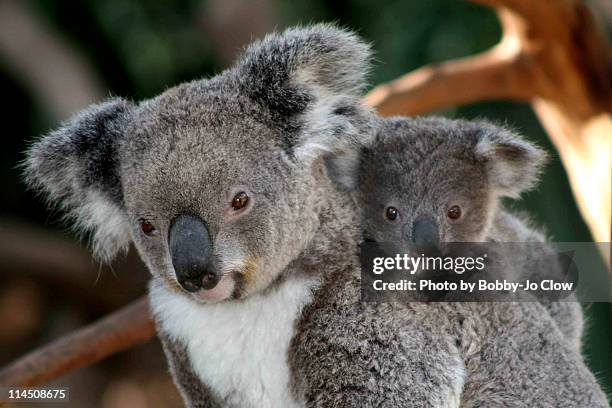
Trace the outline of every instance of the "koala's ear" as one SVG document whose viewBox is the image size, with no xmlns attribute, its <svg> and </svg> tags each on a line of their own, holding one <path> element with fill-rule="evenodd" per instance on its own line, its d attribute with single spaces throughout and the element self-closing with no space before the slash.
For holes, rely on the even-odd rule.
<svg viewBox="0 0 612 408">
<path fill-rule="evenodd" d="M 112 99 L 91 107 L 77 114 L 58 129 L 43 137 L 29 148 L 25 162 L 23 163 L 26 181 L 30 187 L 46 195 L 50 204 L 58 206 L 67 211 L 69 216 L 75 219 L 79 232 L 91 233 L 93 251 L 96 258 L 102 261 L 109 261 L 120 251 L 128 248 L 130 240 L 130 235 L 125 213 L 119 168 L 118 146 L 135 105 L 121 99 Z"/>
<path fill-rule="evenodd" d="M 331 154 L 325 156 L 325 163 L 328 176 L 340 190 L 347 192 L 353 192 L 357 189 L 359 173 L 358 173 L 362 149 L 347 149 L 346 150 Z"/>
<path fill-rule="evenodd" d="M 369 46 L 353 33 L 328 24 L 319 24 L 310 27 L 290 29 L 284 32 L 269 35 L 249 47 L 237 64 L 238 79 L 241 88 L 250 98 L 268 109 L 284 130 L 283 141 L 291 155 L 298 158 L 318 156 L 322 152 L 345 148 L 347 143 L 370 137 L 372 111 L 361 103 L 359 98 L 366 85 L 371 53 Z"/>
<path fill-rule="evenodd" d="M 478 139 L 474 149 L 477 159 L 485 162 L 490 180 L 500 195 L 516 199 L 521 193 L 530 189 L 535 185 L 542 168 L 546 161 L 546 153 L 541 149 L 517 135 L 505 129 L 488 124 L 483 124 L 478 133 Z"/>
</svg>

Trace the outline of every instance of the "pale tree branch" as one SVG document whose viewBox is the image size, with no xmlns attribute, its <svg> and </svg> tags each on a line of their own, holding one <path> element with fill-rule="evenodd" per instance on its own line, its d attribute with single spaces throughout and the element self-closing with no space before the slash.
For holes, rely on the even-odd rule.
<svg viewBox="0 0 612 408">
<path fill-rule="evenodd" d="M 510 51 L 512 44 L 505 43 L 479 55 L 455 61 L 422 67 L 389 83 L 377 86 L 365 98 L 365 102 L 375 107 L 383 115 L 387 116 L 395 114 L 421 114 L 437 110 L 449 106 L 466 104 L 490 98 L 505 98 L 517 100 L 528 100 L 531 96 L 531 89 L 521 82 L 517 70 L 516 56 Z"/>
</svg>

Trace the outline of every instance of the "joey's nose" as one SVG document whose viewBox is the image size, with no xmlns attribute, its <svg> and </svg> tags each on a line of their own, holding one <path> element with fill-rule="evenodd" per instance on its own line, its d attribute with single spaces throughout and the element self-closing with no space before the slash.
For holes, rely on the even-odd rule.
<svg viewBox="0 0 612 408">
<path fill-rule="evenodd" d="M 412 242 L 419 252 L 428 252 L 426 253 L 438 252 L 440 241 L 438 226 L 434 219 L 422 217 L 424 218 L 419 218 L 414 221 L 412 231 Z"/>
<path fill-rule="evenodd" d="M 179 215 L 172 223 L 169 233 L 169 246 L 171 257 L 177 280 L 186 291 L 195 292 L 201 289 L 211 289 L 216 286 L 220 278 L 215 271 L 212 260 L 213 247 L 207 227 L 199 217 L 192 215 Z"/>
</svg>

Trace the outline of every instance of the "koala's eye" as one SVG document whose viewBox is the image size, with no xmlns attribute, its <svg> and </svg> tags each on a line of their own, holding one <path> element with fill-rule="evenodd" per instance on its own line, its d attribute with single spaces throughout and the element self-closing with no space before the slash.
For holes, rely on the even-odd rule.
<svg viewBox="0 0 612 408">
<path fill-rule="evenodd" d="M 455 220 L 460 218 L 462 214 L 462 212 L 461 208 L 457 205 L 453 205 L 448 209 L 447 214 L 448 218 Z"/>
<path fill-rule="evenodd" d="M 385 212 L 385 216 L 388 220 L 393 221 L 394 221 L 398 218 L 399 214 L 399 211 L 394 207 L 390 206 L 389 208 L 388 206 Z"/>
<path fill-rule="evenodd" d="M 232 200 L 232 206 L 233 210 L 237 211 L 243 209 L 247 205 L 249 201 L 249 197 L 246 192 L 242 191 L 242 192 L 237 193 Z"/>
<path fill-rule="evenodd" d="M 148 236 L 152 236 L 156 235 L 157 231 L 157 230 L 153 224 L 148 220 L 143 218 L 139 219 L 140 226 L 143 233 Z"/>
</svg>

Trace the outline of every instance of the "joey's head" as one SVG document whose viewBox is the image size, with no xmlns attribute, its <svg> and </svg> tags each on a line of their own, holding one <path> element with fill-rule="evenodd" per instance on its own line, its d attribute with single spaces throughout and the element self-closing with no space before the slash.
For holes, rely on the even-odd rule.
<svg viewBox="0 0 612 408">
<path fill-rule="evenodd" d="M 198 301 L 211 302 L 243 298 L 268 288 L 281 275 L 282 271 L 308 247 L 321 222 L 320 211 L 328 205 L 324 189 L 329 188 L 323 158 L 356 148 L 368 137 L 375 117 L 358 100 L 364 86 L 370 48 L 352 34 L 328 25 L 318 25 L 271 35 L 249 47 L 233 67 L 212 78 L 179 85 L 154 98 L 137 104 L 116 98 L 85 110 L 32 146 L 25 163 L 27 180 L 33 187 L 46 193 L 50 201 L 62 205 L 76 221 L 80 229 L 91 233 L 94 252 L 101 260 L 109 260 L 133 242 L 157 282 Z"/>
<path fill-rule="evenodd" d="M 490 223 L 502 197 L 516 197 L 534 184 L 545 159 L 543 151 L 507 130 L 481 121 L 467 121 L 438 118 L 393 118 L 384 121 L 371 146 L 363 149 L 357 168 L 354 188 L 364 212 L 364 238 L 380 242 L 393 242 L 402 246 L 420 249 L 439 249 L 442 242 L 479 242 L 485 239 Z"/>
</svg>

